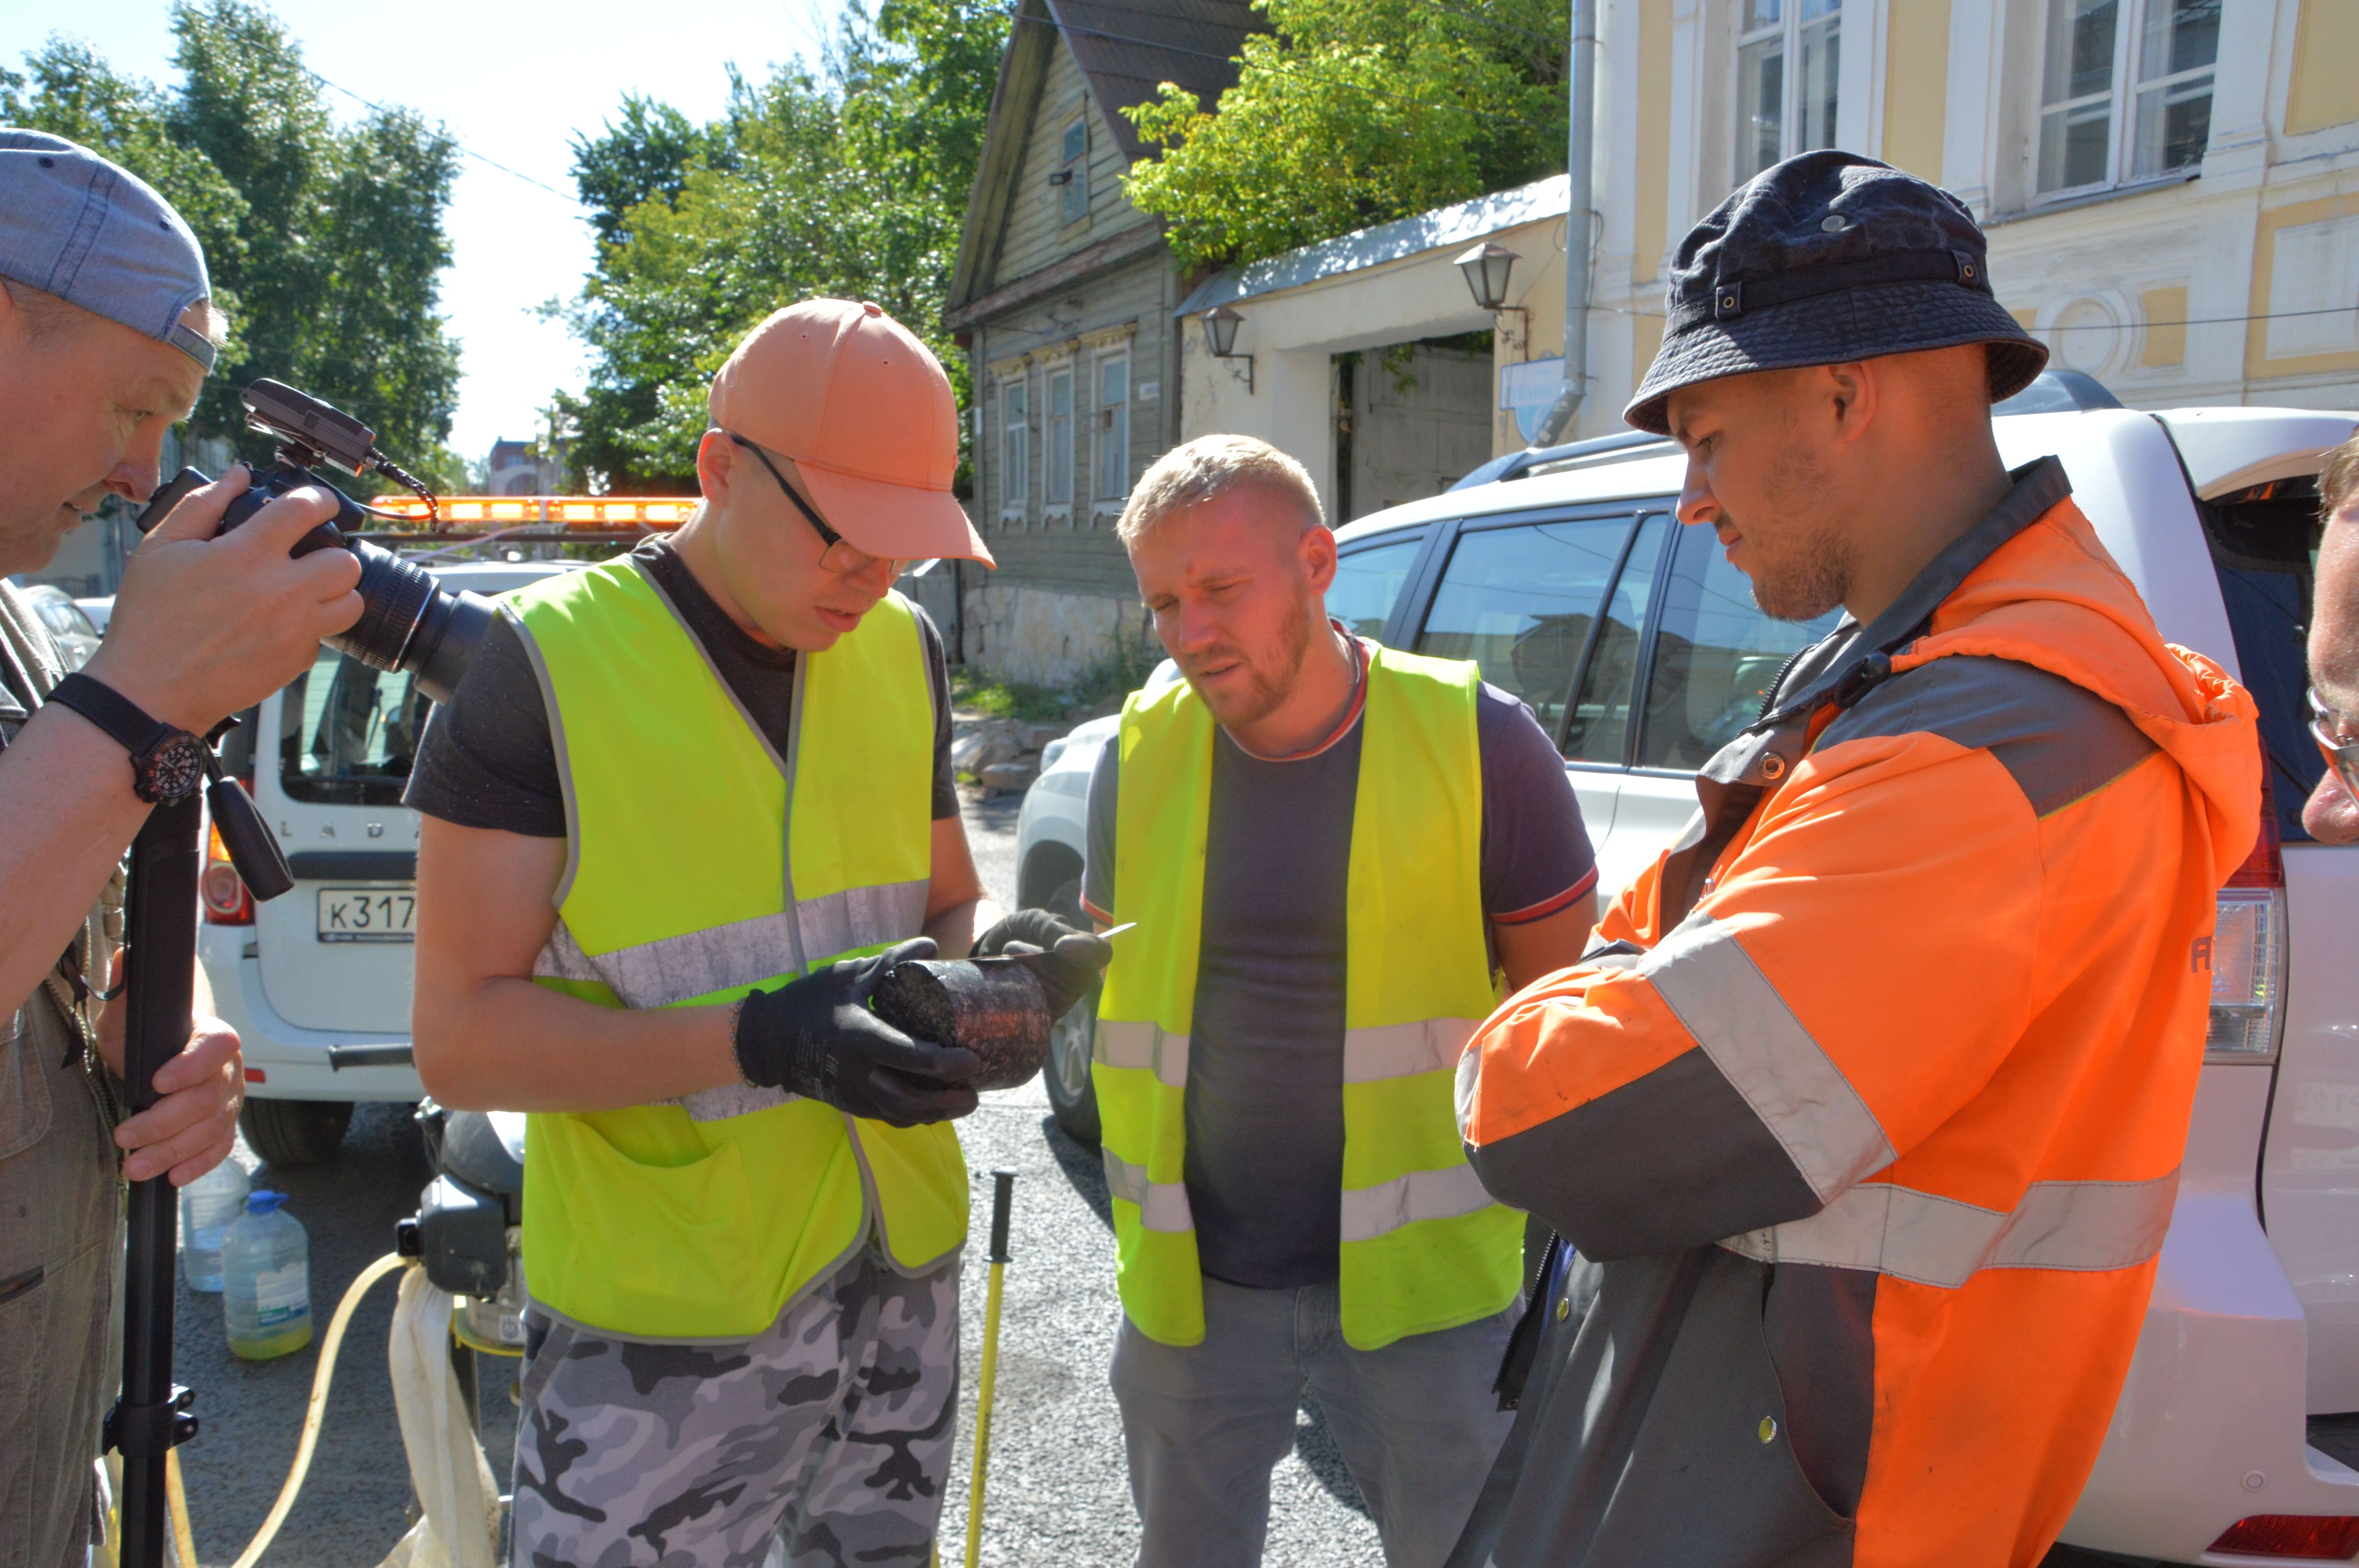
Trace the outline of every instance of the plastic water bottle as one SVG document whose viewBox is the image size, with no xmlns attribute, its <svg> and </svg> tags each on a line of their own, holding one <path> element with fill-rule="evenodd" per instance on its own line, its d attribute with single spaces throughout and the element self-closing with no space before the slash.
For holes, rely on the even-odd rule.
<svg viewBox="0 0 2359 1568">
<path fill-rule="evenodd" d="M 222 1244 L 225 1230 L 243 1211 L 251 1183 L 245 1169 L 234 1158 L 226 1158 L 212 1171 L 180 1189 L 179 1237 L 184 1271 L 190 1290 L 218 1293 L 223 1289 Z"/>
<path fill-rule="evenodd" d="M 230 1347 L 240 1357 L 255 1360 L 271 1359 L 300 1349 L 311 1342 L 312 1329 L 309 1288 L 308 1236 L 299 1223 L 283 1209 L 286 1194 L 262 1189 L 246 1196 L 244 1214 L 228 1227 L 222 1246 L 224 1314 Z"/>
</svg>

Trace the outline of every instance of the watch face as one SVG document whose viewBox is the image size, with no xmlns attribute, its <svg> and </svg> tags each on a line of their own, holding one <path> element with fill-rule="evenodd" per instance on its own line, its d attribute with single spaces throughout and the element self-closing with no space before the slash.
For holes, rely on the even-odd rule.
<svg viewBox="0 0 2359 1568">
<path fill-rule="evenodd" d="M 145 777 L 151 797 L 165 801 L 180 801 L 194 794 L 204 779 L 204 748 L 194 736 L 182 732 L 168 738 L 149 754 Z"/>
</svg>

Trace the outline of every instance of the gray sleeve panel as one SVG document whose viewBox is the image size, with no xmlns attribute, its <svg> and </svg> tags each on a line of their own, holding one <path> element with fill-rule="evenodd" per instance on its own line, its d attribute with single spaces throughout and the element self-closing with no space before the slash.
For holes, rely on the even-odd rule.
<svg viewBox="0 0 2359 1568">
<path fill-rule="evenodd" d="M 1798 1464 L 1819 1495 L 1840 1514 L 1854 1516 L 1865 1483 L 1875 1413 L 1875 1348 L 1873 1318 L 1880 1274 L 1874 1271 L 1781 1262 L 1772 1269 L 1762 1325 L 1768 1354 L 1787 1405 L 1788 1432 Z"/>
<path fill-rule="evenodd" d="M 1082 899 L 1090 908 L 1111 914 L 1115 903 L 1114 868 L 1117 817 L 1120 732 L 1108 739 L 1100 752 L 1090 782 L 1085 808 L 1085 847 Z"/>
<path fill-rule="evenodd" d="M 1821 1204 L 1782 1145 L 1705 1053 L 1693 1048 L 1593 1101 L 1468 1154 L 1485 1187 L 1502 1203 L 1539 1216 L 1589 1259 L 1607 1260 L 1669 1251 L 1810 1216 Z"/>
<path fill-rule="evenodd" d="M 1854 740 L 1929 731 L 1969 749 L 1988 750 L 2013 777 L 2038 816 L 2046 816 L 2104 787 L 2153 753 L 2157 746 L 2114 704 L 2063 677 L 2011 659 L 1963 655 L 1940 658 L 1887 680 L 1829 726 L 1817 743 L 1822 748 Z"/>
</svg>

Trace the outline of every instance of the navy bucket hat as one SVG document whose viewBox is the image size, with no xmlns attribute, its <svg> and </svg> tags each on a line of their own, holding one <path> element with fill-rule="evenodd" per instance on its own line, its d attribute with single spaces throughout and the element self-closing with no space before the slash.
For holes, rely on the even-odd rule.
<svg viewBox="0 0 2359 1568">
<path fill-rule="evenodd" d="M 1988 278 L 1985 238 L 1962 203 L 1937 186 L 1874 160 L 1842 151 L 1821 149 L 1784 160 L 1739 189 L 1687 234 L 1677 252 L 1667 288 L 1665 335 L 1657 357 L 1624 414 L 1630 426 L 1669 435 L 1666 398 L 1682 385 L 1753 372 L 1832 363 L 1981 342 L 1988 345 L 1990 390 L 1994 404 L 2028 385 L 2046 362 L 2049 351 L 1996 302 Z"/>
</svg>

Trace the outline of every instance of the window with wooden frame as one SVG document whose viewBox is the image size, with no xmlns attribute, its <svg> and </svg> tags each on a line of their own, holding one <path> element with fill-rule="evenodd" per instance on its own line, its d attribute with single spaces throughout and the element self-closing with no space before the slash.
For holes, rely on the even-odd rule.
<svg viewBox="0 0 2359 1568">
<path fill-rule="evenodd" d="M 1028 384 L 1023 373 L 1000 383 L 1002 445 L 1001 453 L 1000 492 L 1003 514 L 1021 514 L 1027 502 L 1028 471 Z"/>
<path fill-rule="evenodd" d="M 1120 503 L 1130 489 L 1130 357 L 1127 349 L 1102 354 L 1095 362 L 1096 408 L 1093 421 L 1093 499 L 1102 503 Z"/>
<path fill-rule="evenodd" d="M 1049 508 L 1070 507 L 1072 501 L 1075 450 L 1073 368 L 1070 362 L 1049 368 L 1047 377 L 1045 475 L 1044 501 Z"/>
<path fill-rule="evenodd" d="M 2046 0 L 2034 189 L 2040 197 L 2070 194 L 2169 175 L 2200 165 L 2208 140 L 2222 8 L 2221 0 Z"/>
<path fill-rule="evenodd" d="M 1059 187 L 1060 222 L 1069 225 L 1089 215 L 1087 116 L 1078 113 L 1061 130 L 1060 140 L 1060 167 L 1051 177 L 1051 183 Z"/>
<path fill-rule="evenodd" d="M 1784 158 L 1810 150 L 1835 146 L 1839 95 L 1842 0 L 1734 0 L 1738 24 L 1734 180 L 1739 185 Z"/>
</svg>

